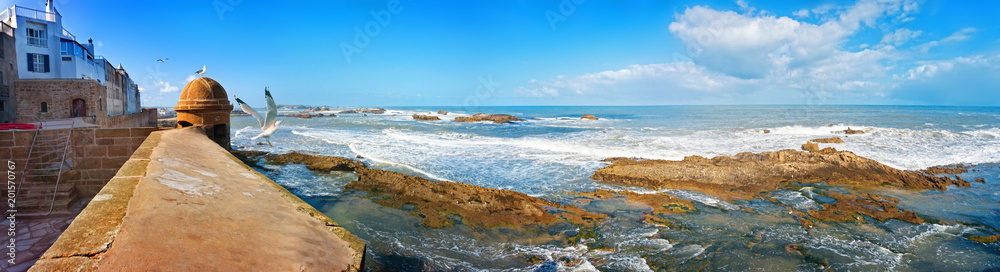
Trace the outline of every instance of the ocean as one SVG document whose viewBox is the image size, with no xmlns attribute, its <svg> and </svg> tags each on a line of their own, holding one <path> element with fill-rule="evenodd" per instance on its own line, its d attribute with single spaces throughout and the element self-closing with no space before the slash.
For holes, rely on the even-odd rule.
<svg viewBox="0 0 1000 272">
<path fill-rule="evenodd" d="M 261 171 L 369 243 L 367 264 L 370 270 L 434 271 L 643 271 L 688 270 L 769 271 L 867 270 L 871 271 L 980 270 L 1000 268 L 1000 253 L 997 243 L 985 244 L 966 239 L 967 235 L 998 233 L 1000 220 L 1000 108 L 978 107 L 777 105 L 772 106 L 524 107 L 390 107 L 385 114 L 353 114 L 307 119 L 287 117 L 272 138 L 273 148 L 250 139 L 261 131 L 252 117 L 232 117 L 232 145 L 239 149 L 282 153 L 297 151 L 329 156 L 359 157 L 373 167 L 437 180 L 446 180 L 520 192 L 565 205 L 573 200 L 571 193 L 606 189 L 653 193 L 648 189 L 595 182 L 589 175 L 607 164 L 602 159 L 613 157 L 677 160 L 693 155 L 708 157 L 797 148 L 810 139 L 838 136 L 846 143 L 818 145 L 849 151 L 899 169 L 912 170 L 959 163 L 978 164 L 963 179 L 985 178 L 986 182 L 944 191 L 917 191 L 887 188 L 871 192 L 900 199 L 899 207 L 915 212 L 929 222 L 917 225 L 896 220 L 823 224 L 813 229 L 804 228 L 788 211 L 815 209 L 821 201 L 811 190 L 842 190 L 821 184 L 766 193 L 761 199 L 725 201 L 694 191 L 669 190 L 670 194 L 694 201 L 697 212 L 672 216 L 673 227 L 639 222 L 643 209 L 608 202 L 583 208 L 613 215 L 595 228 L 594 237 L 576 244 L 502 230 L 479 230 L 461 225 L 435 229 L 420 226 L 420 219 L 403 210 L 379 206 L 356 193 L 344 192 L 344 185 L 357 178 L 353 173 L 313 173 L 301 165 L 266 166 Z M 451 122 L 453 118 L 481 112 L 509 114 L 526 120 L 509 124 Z M 542 230 L 551 234 L 581 231 L 571 225 Z M 414 121 L 413 114 L 437 115 L 442 121 Z M 582 114 L 596 115 L 600 120 L 580 120 Z M 866 133 L 844 135 L 848 128 Z M 788 250 L 793 243 L 807 250 Z M 435 114 L 439 110 L 450 111 L 447 115 Z"/>
</svg>

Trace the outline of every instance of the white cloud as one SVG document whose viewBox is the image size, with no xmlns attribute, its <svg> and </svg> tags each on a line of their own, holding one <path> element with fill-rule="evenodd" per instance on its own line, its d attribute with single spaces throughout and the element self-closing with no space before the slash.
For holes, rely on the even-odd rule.
<svg viewBox="0 0 1000 272">
<path fill-rule="evenodd" d="M 803 9 L 793 12 L 793 15 L 797 17 L 808 17 L 810 13 L 809 10 L 805 9 Z"/>
<path fill-rule="evenodd" d="M 996 86 L 1000 86 L 1000 55 L 986 56 L 959 57 L 952 59 L 920 62 L 912 68 L 901 74 L 894 75 L 897 93 L 895 95 L 899 99 L 921 104 L 946 105 L 971 105 L 998 106 L 1000 102 L 1000 92 L 996 92 Z"/>
<path fill-rule="evenodd" d="M 961 42 L 965 41 L 971 38 L 971 34 L 977 31 L 977 28 L 968 27 L 955 32 L 947 37 L 940 40 L 928 42 L 915 47 L 917 49 L 922 52 L 926 53 L 931 49 L 938 46 L 945 44 Z"/>
<path fill-rule="evenodd" d="M 887 34 L 882 38 L 881 43 L 889 45 L 897 46 L 897 47 L 921 35 L 922 31 L 919 30 L 915 31 L 904 28 L 899 28 L 894 32 Z"/>
<path fill-rule="evenodd" d="M 592 73 L 575 76 L 562 76 L 546 81 L 531 83 L 518 89 L 522 95 L 539 97 L 631 93 L 655 94 L 659 92 L 688 97 L 736 97 L 766 99 L 817 99 L 824 101 L 841 97 L 883 97 L 887 89 L 893 86 L 889 75 L 892 68 L 884 63 L 896 58 L 896 47 L 918 36 L 923 32 L 906 29 L 897 30 L 883 38 L 883 44 L 878 46 L 861 46 L 862 51 L 852 52 L 844 49 L 845 42 L 863 27 L 873 27 L 883 19 L 905 18 L 916 11 L 915 0 L 862 0 L 847 8 L 827 5 L 811 10 L 798 10 L 796 16 L 805 17 L 811 14 L 821 18 L 818 24 L 773 15 L 765 11 L 756 14 L 717 10 L 701 6 L 694 6 L 677 15 L 676 20 L 669 25 L 668 30 L 684 44 L 692 61 L 660 64 L 634 65 L 624 69 Z M 742 9 L 751 8 L 746 2 L 737 1 Z M 774 98 L 775 93 L 790 97 Z"/>
<path fill-rule="evenodd" d="M 197 78 L 197 77 L 193 75 L 190 75 L 185 78 L 185 80 L 181 83 L 186 85 L 188 83 Z"/>
<path fill-rule="evenodd" d="M 180 90 L 179 87 L 170 85 L 170 82 L 164 81 L 156 81 L 155 80 L 154 85 L 159 88 L 159 92 L 161 93 L 165 93 L 176 92 Z"/>
</svg>

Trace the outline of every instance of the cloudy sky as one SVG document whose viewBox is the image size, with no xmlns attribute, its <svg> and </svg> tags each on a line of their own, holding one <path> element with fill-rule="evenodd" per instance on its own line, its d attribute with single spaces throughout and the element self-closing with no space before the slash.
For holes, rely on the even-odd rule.
<svg viewBox="0 0 1000 272">
<path fill-rule="evenodd" d="M 262 88 L 269 86 L 279 104 L 366 106 L 425 105 L 667 105 L 690 104 L 858 104 L 1000 106 L 1000 18 L 1000 1 L 961 2 L 900 0 L 825 1 L 603 1 L 598 0 L 530 1 L 291 1 L 271 2 L 231 0 L 149 1 L 57 0 L 66 28 L 81 39 L 94 38 L 98 54 L 123 65 L 141 87 L 144 106 L 171 106 L 195 70 L 208 65 L 208 76 L 222 82 L 231 95 L 238 95 L 252 104 L 262 104 Z M 5 1 L 6 3 L 42 9 L 41 1 Z"/>
</svg>

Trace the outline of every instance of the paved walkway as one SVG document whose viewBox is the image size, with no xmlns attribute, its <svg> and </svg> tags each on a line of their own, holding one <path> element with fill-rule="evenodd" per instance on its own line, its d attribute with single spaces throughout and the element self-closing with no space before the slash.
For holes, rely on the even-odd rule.
<svg viewBox="0 0 1000 272">
<path fill-rule="evenodd" d="M 72 210 L 71 214 L 56 215 L 52 215 L 41 217 L 20 217 L 15 219 L 16 226 L 15 243 L 16 254 L 14 265 L 7 262 L 10 256 L 4 255 L 0 264 L 0 271 L 17 272 L 27 271 L 38 259 L 57 239 L 70 224 L 83 207 L 80 205 Z M 5 242 L 3 247 L 5 254 L 9 252 L 8 246 L 10 237 L 6 235 L 0 235 Z M 10 219 L 4 219 L 0 224 L 5 230 L 9 229 L 10 223 Z M 10 214 L 4 214 L 5 217 Z"/>
</svg>

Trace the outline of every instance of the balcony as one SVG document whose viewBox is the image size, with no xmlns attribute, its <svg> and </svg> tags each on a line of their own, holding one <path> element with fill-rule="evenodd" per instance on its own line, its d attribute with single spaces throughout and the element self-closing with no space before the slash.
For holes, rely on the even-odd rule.
<svg viewBox="0 0 1000 272">
<path fill-rule="evenodd" d="M 54 13 L 50 13 L 45 11 L 37 10 L 18 6 L 14 6 L 16 16 L 19 16 L 39 20 L 51 22 L 55 22 L 60 19 L 60 15 Z"/>
</svg>

